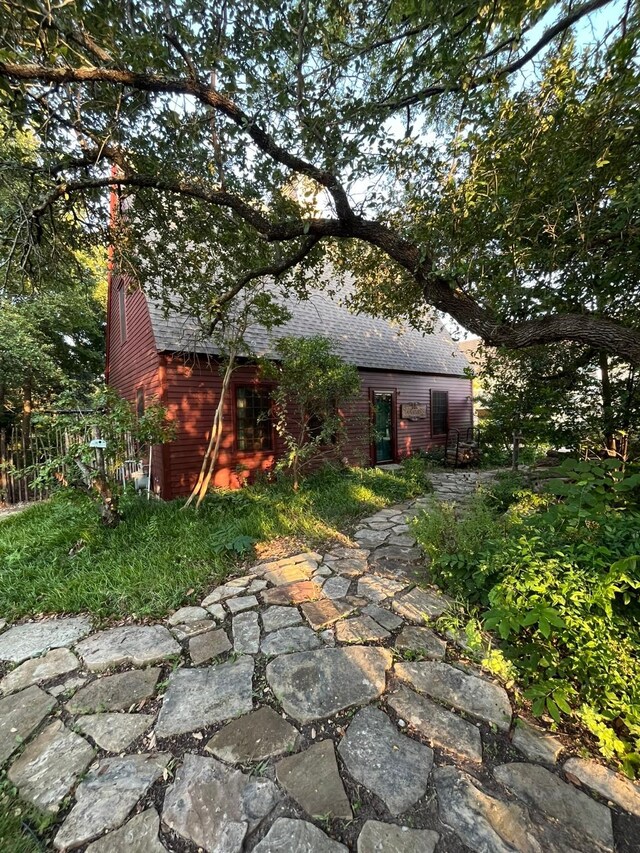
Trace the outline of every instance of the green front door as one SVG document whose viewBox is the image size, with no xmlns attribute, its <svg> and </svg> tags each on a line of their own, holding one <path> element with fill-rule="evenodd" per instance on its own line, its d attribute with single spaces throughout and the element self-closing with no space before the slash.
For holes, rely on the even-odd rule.
<svg viewBox="0 0 640 853">
<path fill-rule="evenodd" d="M 394 457 L 393 449 L 392 394 L 385 392 L 374 392 L 374 398 L 375 420 L 375 463 L 388 462 L 392 462 Z"/>
</svg>

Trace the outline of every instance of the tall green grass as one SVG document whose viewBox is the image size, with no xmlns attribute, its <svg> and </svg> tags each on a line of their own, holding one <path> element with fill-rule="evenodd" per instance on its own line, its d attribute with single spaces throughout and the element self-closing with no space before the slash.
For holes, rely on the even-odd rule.
<svg viewBox="0 0 640 853">
<path fill-rule="evenodd" d="M 251 543 L 262 543 L 282 537 L 296 537 L 314 549 L 334 539 L 357 518 L 422 492 L 428 483 L 414 464 L 396 475 L 375 469 L 324 470 L 306 479 L 295 493 L 287 481 L 269 485 L 256 485 L 234 492 L 214 492 L 198 510 L 182 510 L 183 501 L 163 503 L 130 494 L 123 499 L 124 519 L 115 529 L 102 526 L 95 504 L 86 496 L 71 492 L 60 492 L 48 501 L 0 522 L 0 616 L 11 619 L 41 613 L 74 613 L 86 611 L 103 618 L 159 616 L 184 603 L 198 601 L 204 591 L 223 581 L 239 562 L 251 556 Z"/>
</svg>

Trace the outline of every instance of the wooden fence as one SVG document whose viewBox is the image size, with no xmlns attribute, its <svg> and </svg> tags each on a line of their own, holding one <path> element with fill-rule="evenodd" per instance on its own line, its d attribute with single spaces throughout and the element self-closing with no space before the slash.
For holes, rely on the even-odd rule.
<svg viewBox="0 0 640 853">
<path fill-rule="evenodd" d="M 47 499 L 56 483 L 65 484 L 78 478 L 80 471 L 76 464 L 65 461 L 74 455 L 73 450 L 83 444 L 87 446 L 96 433 L 79 417 L 87 413 L 79 413 L 77 424 L 69 423 L 68 412 L 63 426 L 55 423 L 55 415 L 44 423 L 33 422 L 26 433 L 20 421 L 0 430 L 0 506 Z M 123 437 L 126 450 L 126 459 L 116 460 L 105 452 L 105 464 L 108 474 L 123 482 L 145 475 L 144 448 L 139 447 L 129 434 L 125 433 Z"/>
</svg>

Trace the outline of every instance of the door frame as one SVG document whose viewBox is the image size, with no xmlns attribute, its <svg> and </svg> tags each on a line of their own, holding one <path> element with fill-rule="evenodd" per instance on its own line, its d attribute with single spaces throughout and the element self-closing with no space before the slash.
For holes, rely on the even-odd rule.
<svg viewBox="0 0 640 853">
<path fill-rule="evenodd" d="M 375 398 L 376 394 L 382 394 L 391 395 L 391 443 L 392 457 L 389 464 L 398 462 L 397 423 L 398 410 L 397 403 L 397 389 L 386 387 L 369 387 L 370 425 L 371 430 L 370 451 L 370 462 L 374 468 L 378 463 L 376 459 L 375 423 L 376 417 Z"/>
</svg>

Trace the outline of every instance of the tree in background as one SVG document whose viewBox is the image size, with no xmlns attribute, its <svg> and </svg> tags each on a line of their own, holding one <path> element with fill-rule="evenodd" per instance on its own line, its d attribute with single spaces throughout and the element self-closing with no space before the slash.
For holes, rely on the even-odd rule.
<svg viewBox="0 0 640 853">
<path fill-rule="evenodd" d="M 20 247 L 12 262 L 23 267 L 64 243 L 65 229 L 78 222 L 85 237 L 99 239 L 107 186 L 119 186 L 144 233 L 156 226 L 164 250 L 158 260 L 175 273 L 182 260 L 171 238 L 184 227 L 198 232 L 200 244 L 219 256 L 218 303 L 233 299 L 249 278 L 315 263 L 330 250 L 360 276 L 355 304 L 390 317 L 405 315 L 424 327 L 432 309 L 450 316 L 494 346 L 516 349 L 566 341 L 640 364 L 640 335 L 636 310 L 640 286 L 636 275 L 638 219 L 638 7 L 612 0 L 586 0 L 578 4 L 533 0 L 486 3 L 336 0 L 330 2 L 230 3 L 98 0 L 3 3 L 0 30 L 2 96 L 16 127 L 28 125 L 41 141 L 39 168 L 5 227 L 6 242 Z M 320 205 L 311 209 L 285 192 L 296 175 L 314 183 Z M 120 263 L 149 281 L 132 243 L 122 236 Z M 178 199 L 185 214 L 180 223 L 165 214 L 169 199 Z"/>
<path fill-rule="evenodd" d="M 360 379 L 356 368 L 346 363 L 333 352 L 331 340 L 320 335 L 308 338 L 284 337 L 277 342 L 274 360 L 263 362 L 262 376 L 276 383 L 271 393 L 275 428 L 284 445 L 285 451 L 278 463 L 278 467 L 291 473 L 294 491 L 298 489 L 301 472 L 309 465 L 316 463 L 322 458 L 340 459 L 341 449 L 346 436 L 341 408 L 357 395 L 360 387 Z"/>
</svg>

